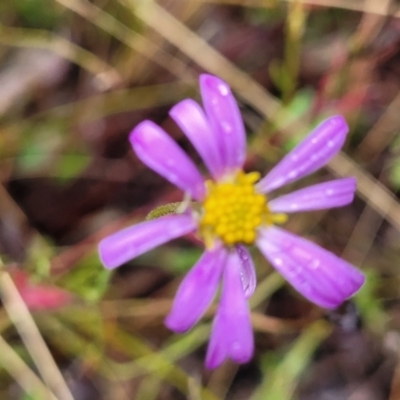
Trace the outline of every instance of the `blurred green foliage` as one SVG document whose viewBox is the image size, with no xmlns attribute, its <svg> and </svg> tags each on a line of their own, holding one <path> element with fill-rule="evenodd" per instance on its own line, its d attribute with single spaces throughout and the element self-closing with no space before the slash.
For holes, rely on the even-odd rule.
<svg viewBox="0 0 400 400">
<path fill-rule="evenodd" d="M 4 11 L 14 12 L 19 19 L 21 26 L 33 28 L 55 29 L 62 21 L 62 9 L 54 2 L 46 0 L 17 0 L 13 1 L 9 0 L 5 0 L 3 3 Z"/>
<path fill-rule="evenodd" d="M 327 338 L 331 331 L 329 324 L 323 321 L 319 321 L 309 325 L 306 329 L 294 342 L 290 349 L 284 354 L 274 353 L 263 355 L 262 366 L 264 379 L 257 391 L 252 395 L 251 400 L 276 400 L 274 399 L 288 400 L 293 398 L 294 390 L 300 378 L 311 359 L 317 347 Z"/>
<path fill-rule="evenodd" d="M 149 28 L 136 16 L 134 7 L 123 1 L 70 2 L 71 10 L 54 1 L 41 0 L 0 1 L 0 21 L 3 25 L 3 44 L 0 48 L 0 77 L 16 59 L 14 54 L 27 49 L 47 49 L 63 56 L 60 82 L 48 87 L 40 79 L 23 92 L 10 112 L 0 116 L 1 174 L 5 188 L 10 181 L 44 179 L 61 190 L 85 177 L 85 171 L 95 163 L 121 161 L 130 166 L 134 155 L 121 147 L 129 145 L 125 138 L 132 123 L 146 117 L 161 123 L 179 139 L 183 147 L 188 146 L 167 118 L 167 108 L 185 97 L 198 98 L 197 76 L 201 69 L 183 50 Z M 167 383 L 191 399 L 223 399 L 217 394 L 228 391 L 237 371 L 231 374 L 229 364 L 210 376 L 194 363 L 202 356 L 212 326 L 208 317 L 191 331 L 181 335 L 170 335 L 162 325 L 165 313 L 157 301 L 163 300 L 170 306 L 170 288 L 156 286 L 149 297 L 138 299 L 113 299 L 120 293 L 111 272 L 102 267 L 94 245 L 103 233 L 95 238 L 59 275 L 54 273 L 53 262 L 65 249 L 62 235 L 55 238 L 42 232 L 24 212 L 23 204 L 4 207 L 6 196 L 0 199 L 0 234 L 11 226 L 9 218 L 23 213 L 19 229 L 30 234 L 23 238 L 24 260 L 17 266 L 28 272 L 34 282 L 57 284 L 75 295 L 72 303 L 61 310 L 36 312 L 35 318 L 41 331 L 63 365 L 78 364 L 80 373 L 90 380 L 102 379 L 119 382 L 137 379 L 137 400 L 157 399 Z M 257 155 L 263 164 L 277 160 L 294 147 L 325 115 L 343 111 L 355 127 L 350 133 L 348 155 L 351 160 L 373 119 L 368 101 L 348 105 L 342 96 L 357 91 L 352 85 L 360 74 L 352 70 L 357 61 L 370 62 L 373 71 L 379 68 L 369 56 L 381 46 L 369 45 L 357 55 L 351 45 L 361 13 L 329 7 L 307 7 L 298 2 L 270 1 L 264 8 L 207 4 L 169 2 L 161 3 L 186 26 L 191 26 L 217 47 L 226 17 L 235 29 L 256 27 L 273 34 L 283 42 L 283 49 L 257 71 L 246 71 L 277 95 L 282 102 L 273 120 L 254 122 L 256 103 L 243 107 L 245 121 L 252 131 L 248 160 Z M 302 331 L 290 324 L 287 317 L 281 317 L 295 301 L 281 276 L 266 267 L 266 260 L 257 263 L 260 281 L 250 304 L 257 316 L 268 316 L 269 306 L 278 302 L 283 291 L 286 296 L 272 318 L 295 334 L 288 337 L 270 328 L 268 319 L 257 333 L 257 354 L 253 362 L 262 375 L 261 382 L 254 385 L 251 400 L 288 400 L 294 398 L 296 388 L 313 359 L 316 349 L 330 334 L 333 327 L 321 318 L 322 312 L 300 305 L 292 319 L 308 318 Z M 384 285 L 382 266 L 384 262 L 393 264 L 387 255 L 389 237 L 396 244 L 397 235 L 391 230 L 385 236 L 372 226 L 365 233 L 371 241 L 372 251 L 366 254 L 367 283 L 354 298 L 366 331 L 383 339 L 392 318 L 396 319 L 398 293 Z M 111 196 L 110 203 L 88 209 L 82 219 L 74 221 L 76 231 L 66 239 L 82 238 L 82 225 L 90 235 L 110 221 L 109 211 L 119 216 L 131 201 L 133 210 L 151 185 L 140 174 L 133 191 L 129 186 L 136 171 L 126 173 L 125 164 L 114 176 L 130 189 L 122 207 L 120 198 Z M 176 287 L 180 278 L 199 260 L 202 249 L 185 240 L 158 248 L 135 259 L 129 265 L 161 268 L 178 278 L 171 286 Z M 332 248 L 345 241 L 365 209 L 358 203 L 343 211 L 345 221 L 338 220 L 330 232 L 324 232 L 324 216 L 294 220 L 288 228 L 308 234 L 321 219 L 320 232 L 331 235 Z M 378 154 L 384 160 L 369 170 L 369 160 L 363 160 L 362 171 L 388 180 L 395 190 L 400 190 L 399 136 L 388 144 L 389 153 Z M 16 353 L 33 366 L 26 347 L 21 345 L 7 315 L 0 315 L 0 331 L 12 344 Z M 318 54 L 314 61 L 322 61 L 316 71 L 301 63 L 305 53 L 310 57 L 310 49 Z M 228 39 L 221 51 L 234 58 L 239 47 Z M 36 394 L 28 392 L 17 397 L 22 400 L 39 400 Z M 0 388 L 11 384 L 2 366 Z M 106 163 L 99 175 L 112 182 Z M 201 53 L 212 70 L 216 61 Z M 388 292 L 393 300 L 393 308 L 383 300 Z M 400 256 L 398 246 L 393 245 L 394 261 Z M 147 316 L 137 309 L 159 311 Z M 334 45 L 339 41 L 342 47 L 338 57 Z M 86 136 L 81 132 L 93 129 L 96 135 Z M 397 265 L 389 272 L 398 278 Z M 79 4 L 83 11 L 79 14 L 72 4 Z M 376 97 L 385 97 L 384 88 Z M 4 259 L 11 263 L 12 259 L 8 254 Z M 98 130 L 91 125 L 100 122 Z"/>
<path fill-rule="evenodd" d="M 61 286 L 70 291 L 79 295 L 83 299 L 90 303 L 96 303 L 101 299 L 108 288 L 111 274 L 111 272 L 103 267 L 99 261 L 97 253 L 91 252 L 76 264 L 75 268 L 73 269 L 61 279 L 60 284 Z"/>
</svg>

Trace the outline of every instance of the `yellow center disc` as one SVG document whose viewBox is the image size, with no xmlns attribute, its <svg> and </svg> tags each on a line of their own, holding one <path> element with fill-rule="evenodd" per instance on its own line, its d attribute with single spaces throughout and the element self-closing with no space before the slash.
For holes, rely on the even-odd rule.
<svg viewBox="0 0 400 400">
<path fill-rule="evenodd" d="M 254 185 L 260 178 L 260 174 L 257 172 L 248 173 L 240 172 L 233 181 L 216 183 L 211 181 L 207 181 L 208 194 L 203 204 L 203 216 L 200 222 L 200 233 L 206 243 L 207 247 L 212 247 L 215 238 L 218 237 L 227 245 L 233 245 L 238 243 L 251 244 L 256 240 L 256 229 L 261 225 L 270 225 L 276 222 L 283 222 L 284 216 L 280 215 L 272 215 L 268 207 L 266 196 L 256 192 Z"/>
</svg>

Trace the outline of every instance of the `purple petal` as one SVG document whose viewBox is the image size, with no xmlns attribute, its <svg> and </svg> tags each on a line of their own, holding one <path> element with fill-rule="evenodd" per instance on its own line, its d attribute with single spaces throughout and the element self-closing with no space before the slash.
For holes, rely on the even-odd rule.
<svg viewBox="0 0 400 400">
<path fill-rule="evenodd" d="M 180 102 L 172 108 L 169 114 L 180 127 L 196 149 L 202 158 L 208 169 L 214 178 L 217 179 L 224 173 L 224 163 L 215 132 L 211 128 L 207 120 L 203 110 L 198 103 L 191 99 L 187 99 Z"/>
<path fill-rule="evenodd" d="M 179 146 L 157 125 L 150 121 L 143 121 L 130 133 L 130 140 L 135 152 L 141 161 L 175 185 L 184 191 L 190 194 L 191 197 L 197 200 L 203 199 L 205 192 L 205 187 L 203 178 L 195 165 L 187 156 Z"/>
<path fill-rule="evenodd" d="M 229 254 L 224 272 L 221 300 L 214 321 L 210 341 L 207 352 L 206 361 L 207 368 L 212 369 L 217 368 L 227 357 L 238 363 L 246 363 L 251 359 L 254 349 L 254 342 L 249 308 L 244 295 L 240 274 L 241 264 L 240 258 L 238 252 L 233 252 Z"/>
<path fill-rule="evenodd" d="M 236 247 L 241 263 L 241 267 L 240 274 L 242 282 L 243 289 L 246 299 L 251 297 L 255 290 L 257 281 L 255 267 L 251 256 L 246 247 L 242 245 L 237 245 Z"/>
<path fill-rule="evenodd" d="M 261 229 L 257 244 L 260 250 L 276 269 L 304 296 L 316 304 L 326 308 L 334 308 L 338 306 L 345 300 L 357 292 L 363 284 L 365 279 L 363 274 L 349 263 L 309 241 L 276 227 Z"/>
<path fill-rule="evenodd" d="M 224 322 L 219 320 L 222 318 L 217 314 L 214 319 L 211 335 L 207 351 L 205 364 L 208 369 L 214 369 L 221 365 L 229 355 L 228 344 L 228 339 L 231 333 L 228 328 L 224 326 Z"/>
<path fill-rule="evenodd" d="M 354 197 L 354 193 L 356 189 L 356 180 L 353 176 L 348 178 L 340 179 L 310 186 L 279 197 L 268 202 L 268 206 L 271 211 L 276 213 L 281 212 L 286 213 L 324 209 L 343 206 L 352 202 Z"/>
<path fill-rule="evenodd" d="M 202 74 L 200 77 L 200 86 L 203 103 L 210 125 L 217 140 L 219 141 L 220 149 L 224 161 L 224 165 L 228 173 L 233 172 L 242 167 L 245 159 L 246 147 L 246 137 L 242 119 L 237 103 L 231 92 L 230 87 L 222 80 L 212 75 Z"/>
<path fill-rule="evenodd" d="M 346 122 L 343 117 L 338 115 L 328 118 L 319 125 L 296 147 L 281 160 L 257 185 L 258 190 L 263 193 L 267 193 L 282 186 L 299 179 L 317 170 L 326 164 L 340 149 L 343 145 L 348 131 L 348 127 Z"/>
<path fill-rule="evenodd" d="M 222 246 L 212 251 L 206 251 L 196 264 L 184 278 L 179 288 L 175 297 L 172 309 L 165 321 L 168 328 L 176 332 L 184 332 L 191 328 L 203 315 L 210 305 L 217 291 L 221 275 L 226 260 L 227 252 Z"/>
<path fill-rule="evenodd" d="M 99 244 L 99 249 L 100 259 L 106 268 L 111 269 L 119 266 L 149 250 L 175 238 L 179 237 L 196 229 L 197 225 L 196 221 L 190 216 L 186 215 L 173 215 L 171 216 L 166 216 L 153 220 L 144 222 L 127 228 L 109 236 L 102 240 Z"/>
</svg>

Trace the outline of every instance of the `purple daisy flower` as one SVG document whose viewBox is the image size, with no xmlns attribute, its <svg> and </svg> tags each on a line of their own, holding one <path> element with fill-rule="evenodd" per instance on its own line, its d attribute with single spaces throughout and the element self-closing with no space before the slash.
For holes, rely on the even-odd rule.
<svg viewBox="0 0 400 400">
<path fill-rule="evenodd" d="M 245 159 L 246 143 L 245 132 L 238 106 L 228 85 L 217 77 L 204 74 L 199 78 L 204 110 L 192 99 L 183 100 L 171 109 L 170 114 L 197 150 L 213 178 L 205 181 L 195 165 L 175 142 L 158 126 L 150 121 L 141 122 L 131 133 L 130 140 L 136 154 L 145 164 L 185 192 L 187 196 L 199 203 L 199 207 L 192 208 L 190 204 L 179 214 L 165 216 L 130 227 L 105 238 L 99 245 L 100 257 L 106 268 L 114 268 L 143 253 L 174 238 L 193 232 L 203 239 L 206 248 L 203 255 L 183 280 L 178 290 L 171 310 L 164 323 L 174 332 L 185 332 L 199 320 L 213 300 L 222 281 L 220 302 L 214 319 L 206 360 L 207 368 L 217 368 L 227 357 L 239 363 L 249 362 L 253 354 L 254 342 L 247 299 L 253 294 L 256 284 L 255 269 L 246 245 L 255 244 L 272 265 L 305 297 L 321 307 L 335 308 L 359 289 L 365 280 L 362 273 L 344 260 L 310 242 L 275 226 L 286 221 L 288 213 L 344 206 L 353 200 L 356 184 L 355 178 L 338 179 L 315 185 L 269 200 L 267 196 L 272 191 L 312 173 L 326 164 L 341 149 L 349 129 L 342 116 L 334 116 L 324 121 L 261 180 L 258 172 L 244 173 L 242 169 Z"/>
</svg>

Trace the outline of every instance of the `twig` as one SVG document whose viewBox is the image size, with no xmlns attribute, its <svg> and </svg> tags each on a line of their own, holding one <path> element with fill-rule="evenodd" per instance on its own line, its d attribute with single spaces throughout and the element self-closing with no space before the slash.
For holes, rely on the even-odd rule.
<svg viewBox="0 0 400 400">
<path fill-rule="evenodd" d="M 383 7 L 383 1 L 376 1 L 374 0 L 368 4 L 365 0 L 190 0 L 195 2 L 210 3 L 227 4 L 251 7 L 263 7 L 268 8 L 275 7 L 280 3 L 296 2 L 314 6 L 328 7 L 345 9 L 353 11 L 366 12 L 381 15 L 389 15 L 389 11 Z M 391 16 L 400 17 L 400 12 L 396 12 Z"/>
<path fill-rule="evenodd" d="M 0 364 L 15 380 L 21 388 L 25 391 L 27 395 L 32 395 L 33 393 L 40 395 L 40 399 L 47 400 L 47 399 L 56 400 L 58 399 L 43 383 L 38 377 L 26 364 L 13 349 L 4 339 L 0 334 Z"/>
<path fill-rule="evenodd" d="M 357 178 L 357 190 L 361 197 L 383 217 L 389 221 L 396 229 L 400 230 L 400 206 L 395 197 L 389 190 L 370 175 L 343 153 L 339 153 L 329 164 L 332 170 L 340 176 L 347 176 L 352 175 Z"/>
<path fill-rule="evenodd" d="M 149 26 L 165 38 L 204 69 L 225 79 L 238 94 L 269 118 L 273 118 L 281 107 L 281 104 L 260 85 L 237 67 L 220 53 L 211 46 L 202 38 L 188 28 L 171 14 L 151 0 L 140 1 L 134 0 L 124 0 L 124 3 L 128 3 L 137 16 L 141 19 Z"/>
<path fill-rule="evenodd" d="M 7 27 L 0 24 L 0 43 L 11 46 L 19 47 L 40 48 L 49 50 L 68 60 L 81 66 L 94 75 L 101 83 L 104 87 L 104 89 L 108 89 L 121 83 L 122 79 L 118 72 L 94 54 L 62 37 L 45 30 L 37 29 L 30 29 Z"/>
<path fill-rule="evenodd" d="M 138 33 L 132 30 L 111 15 L 103 11 L 103 10 L 88 2 L 79 0 L 55 0 L 56 2 L 78 14 L 114 37 L 135 51 L 151 60 L 176 76 L 186 81 L 191 81 L 192 77 L 188 74 L 186 64 L 162 49 L 151 41 L 145 36 Z"/>
<path fill-rule="evenodd" d="M 43 379 L 60 400 L 74 400 L 72 395 L 47 346 L 25 303 L 22 299 L 16 287 L 9 274 L 4 271 L 0 271 L 0 288 L 3 304 L 10 318 L 13 322 L 25 345 L 36 365 Z"/>
<path fill-rule="evenodd" d="M 389 144 L 394 139 L 398 132 L 400 124 L 400 115 L 399 111 L 400 103 L 400 94 L 398 94 L 373 126 L 365 137 L 358 146 L 355 153 L 356 159 L 361 158 L 365 160 L 369 160 L 374 157 L 378 156 Z"/>
</svg>

